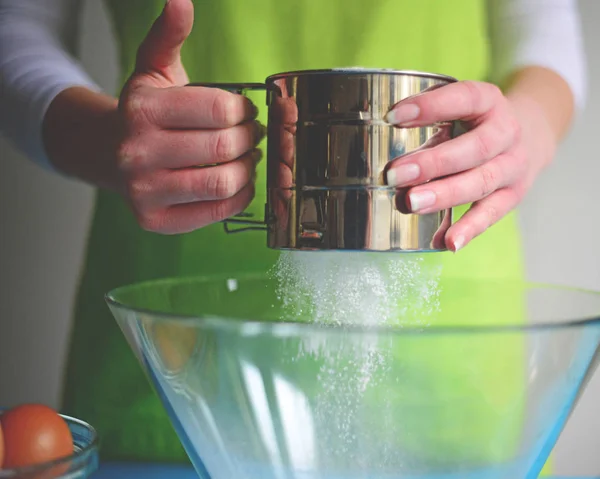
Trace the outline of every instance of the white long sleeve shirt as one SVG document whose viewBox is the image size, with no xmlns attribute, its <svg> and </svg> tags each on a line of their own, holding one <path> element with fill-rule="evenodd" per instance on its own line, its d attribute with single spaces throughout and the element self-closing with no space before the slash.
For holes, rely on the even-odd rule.
<svg viewBox="0 0 600 479">
<path fill-rule="evenodd" d="M 52 169 L 44 149 L 42 138 L 42 122 L 49 105 L 60 92 L 72 86 L 80 86 L 100 90 L 75 59 L 73 54 L 78 35 L 78 20 L 81 12 L 82 0 L 0 0 L 0 131 L 9 137 L 29 158 L 48 169 Z M 579 108 L 585 103 L 587 85 L 585 58 L 577 0 L 488 0 L 490 10 L 490 36 L 493 58 L 493 80 L 500 81 L 519 68 L 526 66 L 540 66 L 549 68 L 561 75 L 570 85 Z"/>
</svg>

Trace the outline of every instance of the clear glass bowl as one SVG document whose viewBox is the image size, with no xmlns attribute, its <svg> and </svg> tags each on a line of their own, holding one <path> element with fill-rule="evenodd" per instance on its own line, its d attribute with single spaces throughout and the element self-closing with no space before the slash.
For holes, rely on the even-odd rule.
<svg viewBox="0 0 600 479">
<path fill-rule="evenodd" d="M 98 436 L 94 428 L 81 420 L 62 415 L 61 416 L 66 422 L 72 434 L 74 446 L 74 455 L 47 463 L 16 469 L 0 469 L 0 479 L 10 478 L 15 479 L 86 479 L 98 470 Z"/>
<path fill-rule="evenodd" d="M 275 281 L 261 275 L 164 280 L 120 288 L 107 295 L 108 304 L 141 364 L 154 385 L 200 477 L 208 479 L 258 479 L 451 478 L 504 479 L 537 478 L 571 412 L 600 358 L 600 294 L 568 288 L 509 282 L 455 281 L 444 285 L 436 308 L 425 307 L 416 294 L 400 306 L 398 316 L 376 327 L 316 325 L 305 297 L 294 304 L 282 300 Z"/>
</svg>

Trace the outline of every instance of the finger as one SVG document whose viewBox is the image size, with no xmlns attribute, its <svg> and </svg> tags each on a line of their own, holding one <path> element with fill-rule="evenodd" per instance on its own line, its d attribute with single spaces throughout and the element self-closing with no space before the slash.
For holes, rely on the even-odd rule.
<svg viewBox="0 0 600 479">
<path fill-rule="evenodd" d="M 153 215 L 147 215 L 141 222 L 142 228 L 164 234 L 181 234 L 190 232 L 218 222 L 240 213 L 245 210 L 252 200 L 255 192 L 254 183 L 250 182 L 239 192 L 231 198 L 220 200 L 191 203 L 176 205 L 170 208 L 164 209 Z"/>
<path fill-rule="evenodd" d="M 469 132 L 457 138 L 441 144 L 433 148 L 419 151 L 400 158 L 391 163 L 387 172 L 387 183 L 391 186 L 404 186 L 421 184 L 425 182 L 471 169 L 481 165 L 508 150 L 515 142 L 520 134 L 519 126 L 507 112 L 499 111 L 490 116 L 488 120 Z"/>
<path fill-rule="evenodd" d="M 447 249 L 446 238 L 447 233 L 451 225 L 451 215 L 449 211 L 443 212 L 443 218 L 441 223 L 439 227 L 433 236 L 431 244 L 431 248 L 438 250 Z"/>
<path fill-rule="evenodd" d="M 183 43 L 192 31 L 194 16 L 193 3 L 189 0 L 170 0 L 166 4 L 162 13 L 155 22 L 138 50 L 136 65 L 136 73 L 143 73 L 157 72 L 169 77 L 169 69 L 180 67 L 180 54 Z"/>
<path fill-rule="evenodd" d="M 167 89 L 158 89 L 153 92 L 153 99 L 151 100 L 157 111 L 156 124 L 164 129 L 189 129 L 228 128 L 256 118 L 258 114 L 257 108 L 247 97 L 220 89 L 196 86 L 189 86 L 185 87 L 175 87 Z"/>
<path fill-rule="evenodd" d="M 167 206 L 204 201 L 224 200 L 233 197 L 247 185 L 254 177 L 256 166 L 261 157 L 261 150 L 255 150 L 234 161 L 213 167 L 199 168 L 191 168 L 162 173 L 152 180 L 144 190 L 147 197 L 147 207 Z"/>
<path fill-rule="evenodd" d="M 158 169 L 174 169 L 223 163 L 234 160 L 252 149 L 261 141 L 265 134 L 265 129 L 257 122 L 250 122 L 235 127 L 219 130 L 179 131 L 165 131 L 153 132 L 135 140 L 131 143 L 123 146 L 120 153 L 120 166 L 122 171 L 137 174 Z"/>
<path fill-rule="evenodd" d="M 410 97 L 396 104 L 388 114 L 386 118 L 389 123 L 400 126 L 411 127 L 430 125 L 438 122 L 459 120 L 470 121 L 476 120 L 489 112 L 504 98 L 499 88 L 492 84 L 481 82 L 466 81 L 450 84 L 426 93 Z"/>
<path fill-rule="evenodd" d="M 148 123 L 163 129 L 207 129 L 228 128 L 256 118 L 258 111 L 251 101 L 244 96 L 231 93 L 217 88 L 195 87 L 190 86 L 186 87 L 152 88 L 138 83 L 123 98 L 121 108 L 128 120 L 132 123 Z"/>
<path fill-rule="evenodd" d="M 175 131 L 163 132 L 165 140 L 157 151 L 165 163 L 156 166 L 170 168 L 178 168 L 211 164 L 224 163 L 238 158 L 255 147 L 265 137 L 266 129 L 258 122 L 254 121 L 226 129 L 214 130 L 179 132 Z M 168 157 L 176 151 L 178 158 Z"/>
<path fill-rule="evenodd" d="M 500 220 L 515 208 L 516 208 L 523 197 L 524 193 L 523 188 L 519 187 L 501 189 L 486 198 L 474 203 L 461 219 L 451 226 L 446 235 L 446 243 L 451 250 L 455 252 L 466 246 L 470 242 Z"/>
<path fill-rule="evenodd" d="M 497 190 L 505 187 L 515 182 L 521 173 L 523 163 L 515 154 L 507 153 L 499 156 L 493 160 L 471 170 L 423 185 L 412 188 L 407 195 L 408 208 L 412 213 L 426 214 L 477 201 L 488 196 Z"/>
</svg>

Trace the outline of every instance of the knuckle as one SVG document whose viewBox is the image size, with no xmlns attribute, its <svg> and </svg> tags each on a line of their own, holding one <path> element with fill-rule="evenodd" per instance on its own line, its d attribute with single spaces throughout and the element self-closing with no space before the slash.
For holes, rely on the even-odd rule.
<svg viewBox="0 0 600 479">
<path fill-rule="evenodd" d="M 212 203 L 209 207 L 209 219 L 212 223 L 216 223 L 226 219 L 233 214 L 235 214 L 231 212 L 229 201 L 219 201 Z"/>
<path fill-rule="evenodd" d="M 485 84 L 490 96 L 496 99 L 505 97 L 500 87 L 494 84 L 490 83 Z"/>
<path fill-rule="evenodd" d="M 444 196 L 446 197 L 446 203 L 454 205 L 463 203 L 465 195 L 465 190 L 460 183 L 455 181 L 450 181 L 452 182 L 448 182 L 445 192 Z"/>
<path fill-rule="evenodd" d="M 482 198 L 487 196 L 496 190 L 499 175 L 496 169 L 489 165 L 485 165 L 480 168 L 481 180 L 481 190 L 480 194 Z"/>
<path fill-rule="evenodd" d="M 151 185 L 147 182 L 143 180 L 137 179 L 132 179 L 127 184 L 127 195 L 129 199 L 134 206 L 139 209 L 145 204 L 147 198 L 151 195 L 152 191 Z"/>
<path fill-rule="evenodd" d="M 207 193 L 209 197 L 219 199 L 226 199 L 234 196 L 237 191 L 237 182 L 233 176 L 224 174 L 219 174 L 209 175 L 207 182 Z"/>
<path fill-rule="evenodd" d="M 468 98 L 469 98 L 469 107 L 472 112 L 477 110 L 482 101 L 482 93 L 481 88 L 479 83 L 475 81 L 468 80 L 463 82 L 464 87 Z"/>
<path fill-rule="evenodd" d="M 494 135 L 494 138 L 496 138 L 503 142 L 508 141 L 513 144 L 521 138 L 521 126 L 519 121 L 509 112 L 505 109 L 499 109 L 489 123 L 490 129 L 488 132 L 488 136 Z"/>
<path fill-rule="evenodd" d="M 147 162 L 147 153 L 141 142 L 138 142 L 130 140 L 125 140 L 118 145 L 117 150 L 117 158 L 118 166 L 121 171 L 134 171 L 143 168 Z"/>
<path fill-rule="evenodd" d="M 486 229 L 498 222 L 500 216 L 498 208 L 491 204 L 489 204 L 484 207 L 484 212 L 486 224 Z"/>
<path fill-rule="evenodd" d="M 126 123 L 131 124 L 136 124 L 147 120 L 147 104 L 148 102 L 146 96 L 136 89 L 130 92 L 125 97 L 121 104 L 121 110 Z"/>
<path fill-rule="evenodd" d="M 480 92 L 480 86 L 479 82 L 472 80 L 466 80 L 462 82 L 462 84 L 472 95 L 479 94 Z"/>
<path fill-rule="evenodd" d="M 139 226 L 144 230 L 148 232 L 161 233 L 163 229 L 164 222 L 160 214 L 156 213 L 145 213 L 140 212 L 136 216 Z"/>
<path fill-rule="evenodd" d="M 233 126 L 234 121 L 233 120 L 235 112 L 235 96 L 223 92 L 214 96 L 211 110 L 211 114 L 214 122 L 218 124 L 228 125 Z"/>
<path fill-rule="evenodd" d="M 214 135 L 214 145 L 213 149 L 215 160 L 219 162 L 224 162 L 233 159 L 232 157 L 234 150 L 234 139 L 230 132 L 226 130 L 221 130 Z"/>
<path fill-rule="evenodd" d="M 199 201 L 203 199 L 206 188 L 203 188 L 201 182 L 197 181 L 193 173 L 183 173 L 174 178 L 171 181 L 168 188 L 167 193 L 170 198 L 182 196 L 187 198 L 189 196 L 190 200 Z"/>
<path fill-rule="evenodd" d="M 474 129 L 473 136 L 477 153 L 479 158 L 487 160 L 491 158 L 492 154 L 492 145 L 493 141 L 490 137 L 485 135 L 480 131 Z"/>
<path fill-rule="evenodd" d="M 451 153 L 445 148 L 435 148 L 429 151 L 430 159 L 429 164 L 430 172 L 428 176 L 432 179 L 441 177 L 445 175 L 449 169 L 449 167 L 453 161 Z"/>
<path fill-rule="evenodd" d="M 491 109 L 497 102 L 499 98 L 503 98 L 503 93 L 499 87 L 490 83 L 485 83 L 469 80 L 463 82 L 464 87 L 470 100 L 470 108 L 472 112 Z"/>
</svg>

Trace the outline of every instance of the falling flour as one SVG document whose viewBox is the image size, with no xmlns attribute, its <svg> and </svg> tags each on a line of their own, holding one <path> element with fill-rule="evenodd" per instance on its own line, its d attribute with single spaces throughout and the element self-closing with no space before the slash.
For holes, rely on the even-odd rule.
<svg viewBox="0 0 600 479">
<path fill-rule="evenodd" d="M 278 284 L 278 297 L 282 304 L 283 320 L 308 322 L 323 327 L 323 331 L 315 330 L 301 338 L 297 359 L 314 358 L 318 363 L 319 392 L 314 398 L 313 409 L 318 423 L 328 425 L 320 435 L 331 434 L 330 449 L 323 454 L 324 460 L 339 461 L 347 454 L 356 451 L 369 442 L 369 436 L 378 432 L 361 430 L 361 409 L 368 388 L 376 387 L 388 369 L 391 352 L 384 335 L 377 334 L 377 329 L 384 326 L 397 327 L 424 327 L 439 308 L 439 289 L 440 270 L 426 265 L 422 257 L 358 252 L 283 252 L 272 273 Z M 358 326 L 360 334 L 354 332 Z"/>
<path fill-rule="evenodd" d="M 357 326 L 368 328 L 388 325 L 398 326 L 410 324 L 413 318 L 409 317 L 411 312 L 419 311 L 422 319 L 439 310 L 439 267 L 424 266 L 423 258 L 398 254 L 356 253 L 335 252 L 329 253 L 299 252 L 283 252 L 273 272 L 278 284 L 278 296 L 283 306 L 284 319 L 289 320 L 310 318 L 310 322 L 317 325 L 346 327 Z"/>
</svg>

